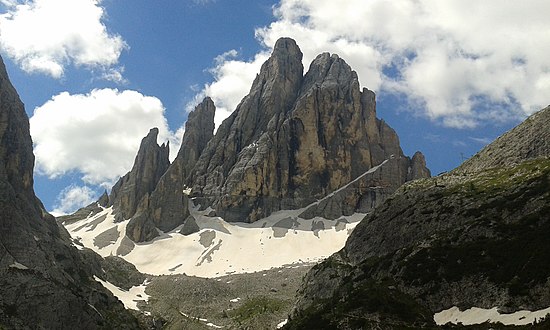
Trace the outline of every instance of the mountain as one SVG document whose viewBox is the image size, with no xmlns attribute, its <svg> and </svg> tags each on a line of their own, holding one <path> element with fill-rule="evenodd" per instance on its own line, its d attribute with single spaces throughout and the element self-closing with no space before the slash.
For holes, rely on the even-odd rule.
<svg viewBox="0 0 550 330">
<path fill-rule="evenodd" d="M 189 216 L 189 201 L 186 193 L 187 187 L 187 178 L 205 147 L 212 137 L 214 130 L 214 122 L 215 106 L 210 98 L 205 98 L 189 115 L 181 145 L 177 156 L 174 161 L 165 171 L 151 193 L 145 198 L 139 211 L 129 222 L 126 233 L 133 241 L 138 242 L 151 240 L 159 234 L 157 228 L 163 231 L 169 231 L 182 224 Z M 191 224 L 193 220 L 189 220 L 187 226 Z"/>
<path fill-rule="evenodd" d="M 419 151 L 412 159 L 403 155 L 397 134 L 382 120 L 376 118 L 375 94 L 367 89 L 360 90 L 357 75 L 344 60 L 334 54 L 322 53 L 312 62 L 307 73 L 303 72 L 302 53 L 293 39 L 283 38 L 278 40 L 270 57 L 263 65 L 248 94 L 213 135 L 215 106 L 210 98 L 206 98 L 189 116 L 180 149 L 174 162 L 168 166 L 164 149 L 156 144 L 156 136 L 149 135 L 144 139 L 132 170 L 114 186 L 108 200 L 117 221 L 129 220 L 124 232 L 134 242 L 144 242 L 176 229 L 188 235 L 199 230 L 200 226 L 188 209 L 199 204 L 201 210 L 210 209 L 210 216 L 217 216 L 228 222 L 252 223 L 284 210 L 303 210 L 297 214 L 302 219 L 322 218 L 334 220 L 360 212 L 365 213 L 380 203 L 405 182 L 430 176 L 424 157 Z M 377 172 L 368 171 L 382 164 Z"/>
<path fill-rule="evenodd" d="M 393 191 L 406 181 L 412 165 L 411 160 L 403 155 L 396 133 L 384 122 L 376 118 L 374 93 L 366 89 L 360 90 L 356 73 L 337 55 L 321 54 L 312 62 L 307 73 L 303 75 L 301 51 L 292 39 L 283 38 L 278 40 L 271 56 L 263 65 L 250 90 L 229 118 L 224 121 L 196 164 L 193 177 L 191 195 L 200 199 L 215 210 L 217 215 L 228 221 L 254 222 L 280 210 L 305 207 L 342 187 L 385 160 L 393 158 L 384 168 L 388 173 L 378 185 Z M 372 197 L 364 198 L 367 194 L 367 188 L 347 195 L 344 203 L 333 205 L 330 214 L 334 220 L 343 214 L 349 215 L 359 210 L 368 211 Z"/>
<path fill-rule="evenodd" d="M 0 329 L 99 329 L 104 328 L 135 329 L 140 327 L 137 321 L 110 292 L 92 278 L 102 274 L 100 267 L 94 267 L 99 257 L 89 250 L 80 252 L 72 245 L 68 233 L 56 223 L 55 218 L 46 212 L 42 204 L 35 195 L 33 187 L 33 175 L 34 159 L 27 115 L 16 91 L 10 82 L 3 62 L 0 57 Z"/>
<path fill-rule="evenodd" d="M 361 329 L 432 328 L 448 322 L 481 323 L 489 320 L 512 324 L 529 324 L 550 312 L 550 149 L 550 106 L 535 114 L 488 146 L 455 170 L 434 178 L 414 181 L 405 185 L 361 221 L 350 236 L 343 249 L 312 269 L 305 278 L 295 308 L 285 329 Z M 540 329 L 548 326 L 548 319 Z"/>
</svg>

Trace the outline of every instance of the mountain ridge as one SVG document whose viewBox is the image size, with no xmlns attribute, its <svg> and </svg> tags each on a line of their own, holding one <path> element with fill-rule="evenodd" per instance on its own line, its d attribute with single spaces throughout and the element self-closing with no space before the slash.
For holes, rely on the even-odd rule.
<svg viewBox="0 0 550 330">
<path fill-rule="evenodd" d="M 203 209 L 212 208 L 212 216 L 218 216 L 229 222 L 254 222 L 280 210 L 302 208 L 330 194 L 387 159 L 392 159 L 383 171 L 367 178 L 329 202 L 304 214 L 308 218 L 323 216 L 330 219 L 359 212 L 365 212 L 388 196 L 404 182 L 430 175 L 423 155 L 417 152 L 412 159 L 403 155 L 396 132 L 383 121 L 376 118 L 375 94 L 366 88 L 360 89 L 357 75 L 345 61 L 335 54 L 323 53 L 315 58 L 304 76 L 301 51 L 295 41 L 289 38 L 281 38 L 277 42 L 270 57 L 262 66 L 250 89 L 235 110 L 213 134 L 215 106 L 210 98 L 205 98 L 189 116 L 178 157 L 167 169 L 154 190 L 143 201 L 138 212 L 119 212 L 116 204 L 117 219 L 131 219 L 126 231 L 128 236 L 135 242 L 149 241 L 159 235 L 158 230 L 166 232 L 184 224 L 184 232 L 189 234 L 198 228 L 188 210 L 190 198 Z"/>
<path fill-rule="evenodd" d="M 548 113 L 547 107 L 498 139 L 457 169 L 430 179 L 422 179 L 405 184 L 361 221 L 350 236 L 343 249 L 315 267 L 307 274 L 298 295 L 294 310 L 285 329 L 297 329 L 308 327 L 350 329 L 434 328 L 452 320 L 446 318 L 434 320 L 434 314 L 457 307 L 464 310 L 472 307 L 490 309 L 497 307 L 500 312 L 509 313 L 524 309 L 532 311 L 543 310 L 550 306 L 550 269 L 545 261 L 550 255 L 548 240 L 550 229 L 550 147 L 540 147 L 534 156 L 527 152 L 534 141 L 539 141 L 548 134 L 546 117 Z M 517 324 L 526 324 L 531 318 L 516 319 Z M 491 150 L 502 150 L 498 155 Z"/>
</svg>

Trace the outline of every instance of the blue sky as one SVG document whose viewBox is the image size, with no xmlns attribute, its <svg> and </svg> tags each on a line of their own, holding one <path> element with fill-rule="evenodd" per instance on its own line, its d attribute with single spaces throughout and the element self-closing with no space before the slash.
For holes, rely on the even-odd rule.
<svg viewBox="0 0 550 330">
<path fill-rule="evenodd" d="M 378 115 L 397 131 L 406 155 L 422 150 L 434 175 L 454 168 L 489 142 L 535 111 L 547 105 L 550 86 L 550 26 L 546 16 L 550 9 L 547 1 L 475 1 L 397 0 L 392 2 L 375 0 L 260 0 L 167 0 L 162 2 L 137 0 L 0 0 L 0 52 L 29 115 L 36 156 L 35 189 L 49 211 L 69 212 L 94 200 L 120 176 L 130 169 L 141 139 L 153 125 L 160 127 L 159 143 L 169 139 L 175 156 L 188 111 L 207 94 L 213 98 L 219 110 L 216 119 L 218 123 L 230 113 L 248 90 L 252 80 L 278 38 L 284 36 L 295 38 L 304 53 L 305 68 L 319 52 L 337 53 L 358 72 L 361 85 L 377 92 Z"/>
</svg>

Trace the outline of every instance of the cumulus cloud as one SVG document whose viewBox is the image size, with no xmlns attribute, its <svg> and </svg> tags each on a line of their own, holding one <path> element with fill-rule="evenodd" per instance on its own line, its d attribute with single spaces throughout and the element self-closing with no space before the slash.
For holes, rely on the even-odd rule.
<svg viewBox="0 0 550 330">
<path fill-rule="evenodd" d="M 71 185 L 62 190 L 58 196 L 52 212 L 51 210 L 52 215 L 59 216 L 73 213 L 81 207 L 90 204 L 95 201 L 98 197 L 96 192 L 87 186 L 83 186 Z"/>
<path fill-rule="evenodd" d="M 174 135 L 169 129 L 164 114 L 165 110 L 160 100 L 154 97 L 146 96 L 131 90 L 119 91 L 115 89 L 98 89 L 86 94 L 78 94 L 72 95 L 66 92 L 60 93 L 41 106 L 36 108 L 30 120 L 31 135 L 34 142 L 34 152 L 36 159 L 36 173 L 53 178 L 74 171 L 82 173 L 82 180 L 88 184 L 101 185 L 108 189 L 120 175 L 127 173 L 131 168 L 142 138 L 148 133 L 150 128 L 159 127 L 159 142 L 169 141 L 172 157 L 176 155 L 181 139 L 182 129 Z"/>
<path fill-rule="evenodd" d="M 255 74 L 278 38 L 288 36 L 296 40 L 304 53 L 305 68 L 317 54 L 326 51 L 339 54 L 357 71 L 362 85 L 379 92 L 401 94 L 408 98 L 411 110 L 449 127 L 475 127 L 481 123 L 504 122 L 528 115 L 550 103 L 547 95 L 550 88 L 550 33 L 550 22 L 546 15 L 550 10 L 550 2 L 543 0 L 533 0 L 526 4 L 521 2 L 490 0 L 483 1 L 461 0 L 436 1 L 432 0 L 350 0 L 343 2 L 328 0 L 283 0 L 274 8 L 275 22 L 256 30 L 256 37 L 265 48 L 251 61 L 237 61 L 232 50 L 219 58 L 213 70 L 214 82 L 206 86 L 202 93 L 209 95 L 228 112 L 233 110 L 240 99 L 247 93 Z"/>
<path fill-rule="evenodd" d="M 120 68 L 115 68 L 121 53 L 127 46 L 120 36 L 109 33 L 101 20 L 105 14 L 104 10 L 100 5 L 102 0 L 41 0 L 27 1 L 3 0 L 2 2 L 8 9 L 7 13 L 0 15 L 0 48 L 20 65 L 22 69 L 28 72 L 38 72 L 47 74 L 55 78 L 63 76 L 66 65 L 74 65 L 105 70 L 105 78 L 122 79 Z"/>
</svg>

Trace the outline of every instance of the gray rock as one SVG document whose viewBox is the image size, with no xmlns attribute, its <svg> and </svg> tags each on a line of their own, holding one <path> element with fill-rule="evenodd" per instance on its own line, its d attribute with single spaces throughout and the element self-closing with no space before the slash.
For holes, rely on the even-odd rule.
<svg viewBox="0 0 550 330">
<path fill-rule="evenodd" d="M 304 328 L 316 322 L 346 329 L 351 322 L 358 322 L 366 328 L 432 327 L 431 314 L 455 306 L 465 309 L 473 307 L 490 308 L 498 306 L 501 311 L 536 310 L 547 308 L 550 304 L 550 268 L 543 266 L 550 257 L 547 238 L 550 231 L 550 169 L 549 149 L 533 141 L 545 138 L 549 132 L 547 119 L 548 109 L 544 109 L 481 151 L 479 155 L 452 172 L 433 178 L 414 181 L 401 187 L 358 224 L 342 250 L 312 269 L 305 278 L 287 329 Z M 376 304 L 369 304 L 372 297 L 384 297 Z M 498 154 L 488 152 L 496 149 L 501 150 Z M 505 154 L 513 160 L 501 158 Z M 526 151 L 534 146 L 535 152 Z M 324 312 L 338 310 L 329 314 Z"/>
<path fill-rule="evenodd" d="M 131 171 L 124 176 L 113 186 L 109 199 L 109 206 L 113 206 L 116 221 L 122 221 L 132 218 L 136 212 L 139 204 L 147 195 L 152 193 L 160 179 L 170 165 L 169 158 L 169 147 L 168 143 L 159 146 L 157 143 L 157 137 L 159 132 L 158 128 L 152 128 L 149 132 L 147 136 L 142 139 L 138 153 Z"/>
<path fill-rule="evenodd" d="M 181 234 L 186 236 L 197 232 L 201 229 L 200 228 L 197 223 L 195 218 L 193 216 L 189 215 L 180 231 Z"/>
<path fill-rule="evenodd" d="M 141 201 L 141 205 L 127 227 L 127 235 L 136 242 L 143 242 L 158 236 L 158 230 L 169 231 L 184 223 L 189 216 L 189 202 L 188 195 L 184 191 L 190 184 L 187 179 L 198 158 L 213 135 L 214 127 L 215 106 L 210 98 L 206 98 L 189 115 L 180 149 L 176 158 L 156 184 L 153 191 Z M 193 226 L 190 222 L 188 229 Z"/>
<path fill-rule="evenodd" d="M 107 328 L 134 329 L 140 327 L 137 321 L 109 291 L 91 277 L 96 271 L 85 255 L 71 245 L 68 233 L 57 225 L 54 217 L 48 214 L 34 193 L 33 186 L 33 173 L 34 159 L 28 121 L 23 105 L 9 80 L 3 61 L 0 58 L 0 327 L 12 329 L 85 329 Z"/>
<path fill-rule="evenodd" d="M 383 177 L 381 184 L 391 193 L 409 179 L 430 176 L 420 153 L 413 162 L 402 153 L 396 133 L 386 124 L 376 118 L 374 93 L 366 89 L 360 90 L 356 73 L 337 55 L 321 54 L 313 61 L 306 75 L 302 79 L 301 52 L 293 40 L 283 38 L 278 41 L 271 57 L 263 66 L 250 91 L 235 111 L 220 127 L 216 135 L 196 164 L 193 179 L 193 196 L 208 200 L 218 215 L 229 221 L 255 221 L 281 209 L 294 209 L 303 207 L 332 193 L 387 159 L 396 158 L 389 165 L 393 169 L 384 171 L 392 176 Z M 317 211 L 310 209 L 306 217 L 323 216 L 334 219 L 357 210 L 356 206 L 365 211 L 388 195 L 365 190 L 365 194 L 358 193 L 355 186 L 346 193 L 340 194 Z"/>
</svg>

